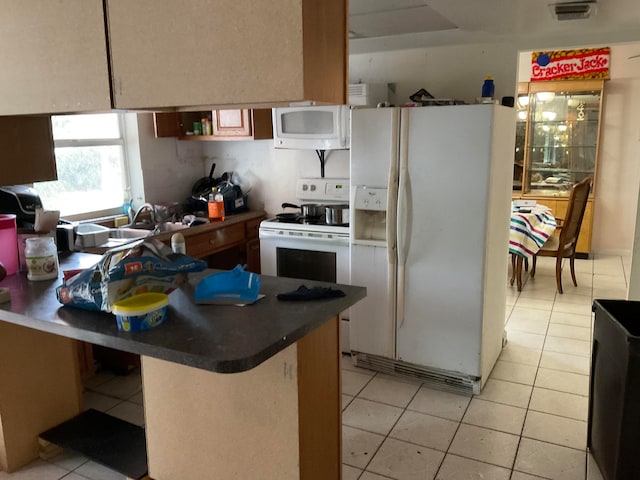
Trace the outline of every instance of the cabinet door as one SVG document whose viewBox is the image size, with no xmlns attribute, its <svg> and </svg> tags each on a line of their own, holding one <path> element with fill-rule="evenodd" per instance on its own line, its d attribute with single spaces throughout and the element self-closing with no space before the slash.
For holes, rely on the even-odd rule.
<svg viewBox="0 0 640 480">
<path fill-rule="evenodd" d="M 154 113 L 154 132 L 156 138 L 167 137 L 178 137 L 182 135 L 180 117 L 179 113 L 175 112 L 168 112 L 164 113 Z"/>
<path fill-rule="evenodd" d="M 30 183 L 37 181 L 57 180 L 57 176 L 52 133 L 51 121 L 49 116 L 17 116 L 15 117 L 0 117 L 0 150 L 3 159 L 3 167 L 0 171 L 0 185 L 12 185 Z"/>
<path fill-rule="evenodd" d="M 251 272 L 259 274 L 261 273 L 260 260 L 260 242 L 257 238 L 248 241 L 246 245 L 246 258 L 247 270 Z"/>
<path fill-rule="evenodd" d="M 213 111 L 212 127 L 214 136 L 239 136 L 248 137 L 252 135 L 250 116 L 250 111 L 246 109 L 235 109 L 233 110 L 217 110 Z"/>
<path fill-rule="evenodd" d="M 114 104 L 116 108 L 150 108 L 209 105 L 213 106 L 232 105 L 284 104 L 295 101 L 312 100 L 323 103 L 345 104 L 347 76 L 346 0 L 280 0 L 273 2 L 249 0 L 167 0 L 160 2 L 156 0 L 106 0 Z"/>
<path fill-rule="evenodd" d="M 94 111 L 110 109 L 111 105 L 105 34 L 103 4 L 102 0 L 62 0 L 53 2 L 49 0 L 3 0 L 0 18 L 0 43 L 2 51 L 2 67 L 0 71 L 0 115 Z"/>
<path fill-rule="evenodd" d="M 529 100 L 530 110 L 528 121 L 525 178 L 525 192 L 535 195 L 568 197 L 573 185 L 587 177 L 595 178 L 598 149 L 603 81 L 581 81 L 579 82 L 538 82 L 547 85 L 531 84 Z"/>
</svg>

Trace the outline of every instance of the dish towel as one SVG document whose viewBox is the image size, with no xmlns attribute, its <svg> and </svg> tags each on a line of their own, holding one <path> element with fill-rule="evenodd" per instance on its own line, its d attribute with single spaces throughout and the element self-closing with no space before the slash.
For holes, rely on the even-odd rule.
<svg viewBox="0 0 640 480">
<path fill-rule="evenodd" d="M 327 298 L 345 297 L 345 293 L 341 290 L 333 289 L 329 287 L 315 287 L 309 288 L 304 285 L 301 285 L 294 291 L 278 294 L 277 299 L 285 301 L 306 301 Z"/>
</svg>

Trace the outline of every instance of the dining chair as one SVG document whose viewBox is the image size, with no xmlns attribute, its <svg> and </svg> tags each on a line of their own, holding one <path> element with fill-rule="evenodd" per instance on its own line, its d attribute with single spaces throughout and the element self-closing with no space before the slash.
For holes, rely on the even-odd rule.
<svg viewBox="0 0 640 480">
<path fill-rule="evenodd" d="M 561 273 L 562 273 L 562 262 L 563 258 L 569 258 L 571 275 L 574 286 L 577 286 L 574 264 L 577 240 L 587 203 L 591 182 L 591 178 L 587 177 L 573 187 L 569 197 L 565 219 L 556 218 L 557 227 L 560 231 L 559 235 L 550 236 L 537 253 L 533 257 L 531 274 L 531 278 L 534 278 L 536 269 L 536 260 L 538 256 L 556 257 L 556 266 L 555 270 L 557 289 L 560 294 L 563 293 Z"/>
</svg>

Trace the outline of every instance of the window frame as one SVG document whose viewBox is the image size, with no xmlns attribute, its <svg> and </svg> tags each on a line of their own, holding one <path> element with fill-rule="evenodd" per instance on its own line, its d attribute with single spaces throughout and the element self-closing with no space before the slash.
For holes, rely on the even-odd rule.
<svg viewBox="0 0 640 480">
<path fill-rule="evenodd" d="M 66 139 L 53 139 L 54 147 L 54 156 L 56 148 L 68 148 L 85 147 L 108 146 L 120 146 L 122 154 L 123 192 L 127 192 L 131 197 L 131 181 L 130 164 L 128 154 L 128 147 L 126 135 L 125 113 L 121 112 L 103 112 L 100 114 L 115 114 L 118 122 L 119 138 L 113 138 Z M 90 219 L 108 218 L 123 214 L 122 206 L 120 205 L 109 209 L 89 211 L 85 212 L 67 215 L 62 215 L 67 219 L 73 221 L 80 221 Z M 62 117 L 68 115 L 52 115 L 52 122 L 54 117 L 58 116 Z"/>
</svg>

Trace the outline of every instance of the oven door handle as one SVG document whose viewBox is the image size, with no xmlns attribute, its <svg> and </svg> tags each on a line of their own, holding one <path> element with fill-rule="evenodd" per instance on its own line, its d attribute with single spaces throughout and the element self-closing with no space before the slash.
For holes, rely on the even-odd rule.
<svg viewBox="0 0 640 480">
<path fill-rule="evenodd" d="M 271 231 L 259 230 L 259 239 L 278 239 L 285 241 L 316 242 L 331 245 L 336 245 L 349 246 L 349 236 L 323 233 L 322 234 L 311 232 L 292 232 L 282 233 Z M 302 248 L 302 243 L 300 245 Z"/>
</svg>

